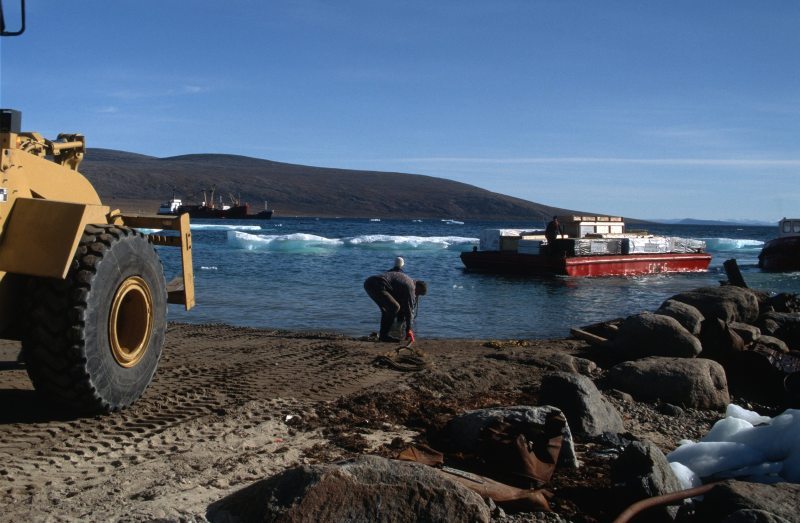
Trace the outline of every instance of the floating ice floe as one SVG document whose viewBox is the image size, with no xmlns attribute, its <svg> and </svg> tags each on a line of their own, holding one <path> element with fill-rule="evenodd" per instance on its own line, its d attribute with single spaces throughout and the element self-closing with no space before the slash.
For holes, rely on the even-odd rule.
<svg viewBox="0 0 800 523">
<path fill-rule="evenodd" d="M 228 231 L 228 243 L 235 247 L 248 250 L 265 250 L 304 253 L 313 253 L 342 247 L 381 250 L 413 249 L 417 250 L 462 249 L 465 245 L 477 245 L 477 238 L 450 236 L 432 236 L 428 237 L 389 235 L 364 235 L 350 238 L 334 239 L 309 234 L 299 233 L 284 235 L 251 234 L 239 231 Z"/>
<path fill-rule="evenodd" d="M 343 242 L 337 239 L 329 239 L 324 237 L 302 233 L 296 233 L 284 235 L 256 235 L 238 231 L 228 231 L 227 235 L 228 243 L 236 247 L 248 250 L 264 250 L 288 252 L 302 252 L 311 253 L 324 251 L 341 246 Z"/>
<path fill-rule="evenodd" d="M 764 242 L 759 240 L 745 239 L 721 238 L 704 238 L 706 245 L 709 250 L 717 251 L 746 250 L 759 250 L 763 247 Z"/>
<path fill-rule="evenodd" d="M 400 247 L 418 249 L 444 249 L 461 246 L 468 244 L 471 245 L 477 243 L 477 239 L 473 238 L 453 236 L 413 236 L 391 235 L 364 235 L 355 237 L 347 238 L 343 241 L 347 246 L 374 249 L 378 250 L 383 249 L 395 249 Z"/>
<path fill-rule="evenodd" d="M 789 409 L 772 419 L 731 403 L 727 408 L 726 417 L 716 422 L 708 434 L 698 442 L 685 441 L 676 449 L 667 455 L 668 461 L 684 488 L 698 486 L 702 481 L 729 478 L 737 478 L 764 483 L 772 483 L 784 481 L 800 484 L 800 410 Z"/>
<path fill-rule="evenodd" d="M 448 224 L 463 225 L 465 224 L 463 223 L 465 222 L 452 219 L 442 219 L 441 221 Z"/>
</svg>

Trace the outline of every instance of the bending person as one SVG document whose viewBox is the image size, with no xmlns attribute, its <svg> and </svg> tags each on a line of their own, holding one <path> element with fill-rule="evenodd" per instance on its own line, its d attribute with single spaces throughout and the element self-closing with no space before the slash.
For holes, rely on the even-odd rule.
<svg viewBox="0 0 800 523">
<path fill-rule="evenodd" d="M 379 340 L 385 342 L 400 342 L 398 338 L 393 337 L 389 334 L 395 319 L 404 324 L 407 339 L 414 342 L 413 324 L 417 309 L 419 296 L 427 294 L 427 285 L 424 281 L 412 279 L 403 272 L 390 270 L 379 275 L 371 276 L 364 281 L 364 288 L 368 295 L 378 306 L 381 312 L 381 318 L 379 334 Z"/>
</svg>

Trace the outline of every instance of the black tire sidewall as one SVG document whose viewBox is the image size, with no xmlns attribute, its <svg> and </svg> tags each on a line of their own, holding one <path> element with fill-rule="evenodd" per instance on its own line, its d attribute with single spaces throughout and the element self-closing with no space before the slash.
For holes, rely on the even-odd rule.
<svg viewBox="0 0 800 523">
<path fill-rule="evenodd" d="M 100 398 L 113 410 L 127 406 L 138 398 L 150 383 L 160 360 L 166 324 L 166 304 L 167 300 L 166 285 L 160 260 L 154 249 L 144 237 L 136 233 L 113 242 L 96 266 L 97 272 L 93 277 L 85 311 L 84 342 L 86 369 Z M 149 341 L 143 357 L 132 367 L 123 367 L 114 359 L 109 338 L 109 318 L 114 297 L 120 285 L 131 276 L 140 276 L 149 288 L 152 299 L 152 327 Z"/>
</svg>

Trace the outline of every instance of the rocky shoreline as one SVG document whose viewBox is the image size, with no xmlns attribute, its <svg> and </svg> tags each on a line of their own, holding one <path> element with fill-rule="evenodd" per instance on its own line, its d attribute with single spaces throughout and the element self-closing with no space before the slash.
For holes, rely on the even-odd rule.
<svg viewBox="0 0 800 523">
<path fill-rule="evenodd" d="M 424 435 L 411 445 L 396 440 L 383 450 L 384 459 L 362 455 L 336 465 L 303 466 L 269 478 L 212 505 L 208 513 L 212 520 L 238 519 L 393 520 L 487 521 L 508 519 L 530 521 L 605 521 L 637 502 L 692 488 L 678 480 L 664 454 L 680 440 L 701 438 L 739 392 L 738 402 L 772 413 L 797 404 L 797 393 L 780 379 L 798 371 L 790 363 L 800 357 L 788 347 L 800 347 L 800 319 L 793 296 L 772 296 L 733 285 L 686 292 L 668 299 L 654 314 L 649 312 L 575 331 L 578 336 L 591 340 L 594 346 L 571 355 L 530 352 L 520 345 L 495 344 L 498 352 L 487 357 L 533 366 L 544 371 L 530 405 L 494 407 L 455 413 L 448 421 L 426 425 Z M 648 521 L 796 521 L 799 486 L 778 475 L 770 485 L 748 482 L 747 476 L 713 485 L 705 501 L 652 507 L 643 518 Z M 552 476 L 573 474 L 582 467 L 595 473 L 591 481 L 584 475 L 571 490 Z M 640 431 L 649 417 L 658 438 L 638 437 L 625 429 L 634 417 Z M 552 414 L 568 421 L 548 433 L 547 425 Z M 498 444 L 498 423 L 505 431 L 503 444 Z M 376 412 L 392 402 L 374 402 Z M 774 362 L 779 354 L 786 358 L 782 365 Z M 341 405 L 341 411 L 352 410 L 352 405 Z M 555 491 L 546 490 L 551 481 Z M 421 462 L 411 466 L 403 461 Z"/>
<path fill-rule="evenodd" d="M 574 340 L 419 340 L 415 352 L 399 351 L 368 338 L 356 339 L 322 333 L 298 333 L 213 325 L 170 324 L 164 359 L 152 387 L 139 403 L 122 413 L 91 419 L 73 419 L 38 403 L 22 368 L 14 365 L 17 345 L 0 344 L 0 398 L 8 407 L 0 417 L 0 499 L 9 518 L 33 520 L 218 521 L 612 521 L 634 502 L 684 489 L 666 457 L 685 440 L 701 440 L 722 417 L 729 403 L 772 417 L 797 404 L 790 371 L 797 355 L 799 314 L 794 296 L 770 296 L 747 289 L 723 286 L 672 297 L 657 311 L 576 329 Z M 767 485 L 736 478 L 715 485 L 702 503 L 650 510 L 637 521 L 797 521 L 798 484 L 782 481 Z"/>
</svg>

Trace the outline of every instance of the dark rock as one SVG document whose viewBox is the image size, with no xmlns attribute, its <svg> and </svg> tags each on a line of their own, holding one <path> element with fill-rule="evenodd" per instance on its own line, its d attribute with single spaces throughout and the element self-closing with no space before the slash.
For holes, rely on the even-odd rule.
<svg viewBox="0 0 800 523">
<path fill-rule="evenodd" d="M 742 339 L 745 344 L 753 342 L 761 336 L 761 332 L 759 328 L 753 325 L 739 322 L 732 322 L 728 327 L 738 334 Z"/>
<path fill-rule="evenodd" d="M 779 338 L 767 335 L 762 335 L 747 347 L 751 350 L 766 349 L 782 353 L 788 353 L 789 349 L 786 343 Z"/>
<path fill-rule="evenodd" d="M 800 349 L 800 313 L 790 313 L 770 312 L 759 318 L 759 326 L 761 326 L 763 332 L 780 339 L 784 341 L 789 349 L 795 350 Z"/>
<path fill-rule="evenodd" d="M 752 323 L 756 321 L 759 315 L 759 308 L 758 293 L 750 289 L 727 285 L 718 287 L 706 287 L 674 295 L 671 299 L 696 307 L 706 319 L 717 318 L 727 323 L 735 322 Z"/>
<path fill-rule="evenodd" d="M 512 406 L 510 407 L 474 410 L 453 418 L 446 426 L 445 432 L 453 451 L 468 453 L 476 453 L 480 451 L 482 436 L 486 428 L 499 422 L 507 422 L 525 425 L 530 425 L 530 433 L 543 430 L 547 418 L 555 413 L 563 413 L 560 409 L 553 406 Z M 575 452 L 573 437 L 568 422 L 562 431 L 563 441 L 558 461 L 558 465 L 576 469 L 580 465 Z"/>
<path fill-rule="evenodd" d="M 605 399 L 595 385 L 589 378 L 578 374 L 554 373 L 545 377 L 542 381 L 539 398 L 542 403 L 555 406 L 562 410 L 568 420 L 571 430 L 576 434 L 592 437 L 607 432 L 619 433 L 624 431 L 623 421 L 616 409 Z"/>
<path fill-rule="evenodd" d="M 593 440 L 596 442 L 603 445 L 615 447 L 626 447 L 631 443 L 638 440 L 629 433 L 604 433 Z"/>
<path fill-rule="evenodd" d="M 730 480 L 718 484 L 707 493 L 697 509 L 698 521 L 720 521 L 738 511 L 743 510 L 756 510 L 763 511 L 791 522 L 800 521 L 800 514 L 798 514 L 798 500 L 800 500 L 800 484 L 788 483 L 777 483 L 771 485 Z"/>
<path fill-rule="evenodd" d="M 621 363 L 608 370 L 607 379 L 610 386 L 628 392 L 637 400 L 652 401 L 659 400 L 689 408 L 712 409 L 722 409 L 730 402 L 725 371 L 719 363 L 703 358 L 688 359 L 680 358 L 653 357 L 640 360 Z"/>
<path fill-rule="evenodd" d="M 490 520 L 489 508 L 478 494 L 439 474 L 433 469 L 422 464 L 390 460 L 374 456 L 362 456 L 344 463 L 297 467 L 257 482 L 211 505 L 205 515 L 210 522 L 244 521 L 343 521 L 360 522 L 383 521 L 458 521 L 469 522 Z"/>
<path fill-rule="evenodd" d="M 688 331 L 695 336 L 699 335 L 701 324 L 704 318 L 701 312 L 694 306 L 674 300 L 670 299 L 664 302 L 659 309 L 654 312 L 657 314 L 667 316 L 674 318 Z"/>
<path fill-rule="evenodd" d="M 612 343 L 612 350 L 622 359 L 634 359 L 653 356 L 695 357 L 700 354 L 702 347 L 700 341 L 687 330 L 675 319 L 671 317 L 646 312 L 628 317 L 621 325 L 617 336 Z"/>
<path fill-rule="evenodd" d="M 680 407 L 669 403 L 663 403 L 658 406 L 658 411 L 663 414 L 675 417 L 680 416 L 684 414 L 684 410 Z"/>
<path fill-rule="evenodd" d="M 666 458 L 657 446 L 648 441 L 637 441 L 628 445 L 618 459 L 611 467 L 611 477 L 615 485 L 614 489 L 620 499 L 626 506 L 642 499 L 678 491 L 682 488 L 679 481 L 675 476 Z M 677 507 L 660 507 L 648 511 L 646 520 L 655 522 L 664 521 L 672 521 L 677 513 Z"/>
<path fill-rule="evenodd" d="M 774 335 L 778 330 L 780 328 L 780 324 L 776 321 L 768 317 L 764 317 L 759 320 L 759 324 L 762 334 L 770 335 Z"/>
<path fill-rule="evenodd" d="M 625 403 L 634 403 L 635 399 L 629 394 L 620 390 L 616 389 L 608 389 L 603 392 L 608 396 L 614 398 Z"/>
<path fill-rule="evenodd" d="M 781 312 L 800 313 L 800 296 L 794 293 L 780 293 L 766 298 L 762 304 L 762 313 L 773 312 Z"/>
<path fill-rule="evenodd" d="M 755 401 L 766 403 L 772 403 L 781 402 L 785 394 L 784 385 L 785 373 L 774 364 L 781 360 L 785 353 L 758 346 L 759 341 L 766 336 L 762 336 L 749 349 L 737 353 L 726 365 L 726 373 L 730 390 L 738 396 L 743 396 Z"/>
<path fill-rule="evenodd" d="M 744 340 L 729 324 L 720 319 L 714 318 L 703 320 L 700 338 L 703 350 L 700 356 L 721 362 L 725 362 L 730 358 L 733 353 L 744 350 L 745 346 Z"/>
</svg>

